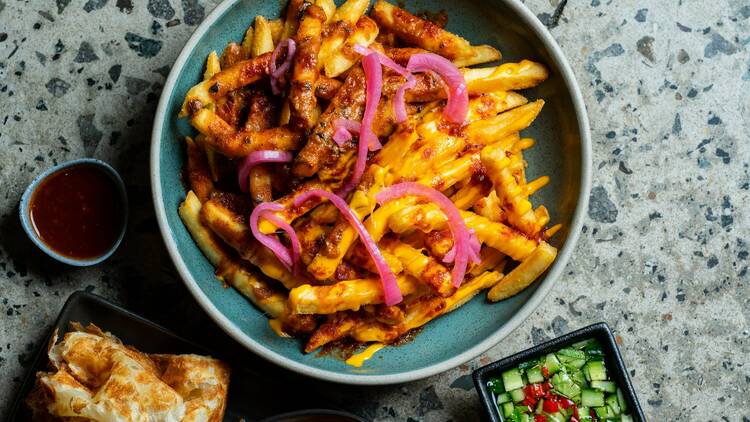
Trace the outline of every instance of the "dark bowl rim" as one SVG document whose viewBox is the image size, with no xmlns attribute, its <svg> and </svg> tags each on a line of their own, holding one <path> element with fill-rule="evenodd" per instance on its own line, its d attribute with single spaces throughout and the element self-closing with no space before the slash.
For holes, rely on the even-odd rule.
<svg viewBox="0 0 750 422">
<path fill-rule="evenodd" d="M 521 363 L 580 341 L 592 338 L 598 339 L 605 349 L 605 363 L 609 369 L 615 369 L 614 378 L 626 399 L 635 421 L 645 422 L 646 420 L 631 381 L 614 336 L 610 328 L 606 322 L 598 322 L 554 338 L 504 358 L 481 367 L 473 371 L 472 378 L 480 400 L 481 407 L 484 411 L 485 419 L 494 422 L 502 422 L 492 395 L 486 386 L 487 379 L 490 374 L 502 372 Z"/>
</svg>

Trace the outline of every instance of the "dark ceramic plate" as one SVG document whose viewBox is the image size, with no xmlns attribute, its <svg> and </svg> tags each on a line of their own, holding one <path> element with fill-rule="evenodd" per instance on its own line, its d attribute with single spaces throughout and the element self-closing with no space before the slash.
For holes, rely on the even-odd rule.
<svg viewBox="0 0 750 422">
<path fill-rule="evenodd" d="M 578 342 L 589 339 L 597 339 L 605 350 L 605 362 L 608 372 L 621 389 L 628 405 L 629 412 L 635 421 L 642 422 L 646 421 L 615 340 L 610 329 L 606 323 L 600 322 L 569 333 L 480 368 L 473 372 L 473 379 L 487 420 L 494 422 L 502 421 L 492 394 L 487 387 L 487 383 L 491 377 L 499 377 L 501 373 L 522 363 L 542 356 Z"/>
<path fill-rule="evenodd" d="M 57 328 L 61 336 L 68 331 L 70 322 L 93 323 L 106 331 L 112 332 L 126 344 L 131 345 L 144 352 L 177 354 L 192 353 L 213 356 L 227 361 L 232 368 L 228 401 L 224 421 L 257 421 L 278 413 L 307 408 L 337 407 L 310 393 L 290 395 L 290 383 L 278 368 L 272 367 L 276 373 L 271 375 L 254 371 L 241 364 L 237 364 L 237 358 L 231 359 L 215 351 L 225 351 L 237 346 L 227 337 L 227 344 L 213 344 L 214 352 L 180 337 L 168 330 L 96 295 L 81 291 L 72 294 L 65 303 L 49 335 Z M 7 421 L 30 421 L 30 416 L 23 402 L 34 384 L 36 371 L 46 370 L 47 360 L 46 353 L 47 343 L 45 340 L 37 353 L 33 364 L 29 369 L 8 415 Z"/>
</svg>

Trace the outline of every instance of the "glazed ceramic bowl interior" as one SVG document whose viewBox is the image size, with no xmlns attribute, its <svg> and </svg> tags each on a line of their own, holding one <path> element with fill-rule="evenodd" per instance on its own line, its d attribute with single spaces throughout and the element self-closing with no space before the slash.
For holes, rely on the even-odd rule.
<svg viewBox="0 0 750 422">
<path fill-rule="evenodd" d="M 524 320 L 539 304 L 563 269 L 580 229 L 582 214 L 587 202 L 589 185 L 589 148 L 588 127 L 582 100 L 570 68 L 548 32 L 520 2 L 515 0 L 465 0 L 456 10 L 457 2 L 450 0 L 424 0 L 409 2 L 408 10 L 446 11 L 449 17 L 447 29 L 463 36 L 475 44 L 490 44 L 502 50 L 504 61 L 518 61 L 524 58 L 542 62 L 550 68 L 550 78 L 538 88 L 522 92 L 530 99 L 543 98 L 546 102 L 544 109 L 532 126 L 521 135 L 535 138 L 537 145 L 525 153 L 529 179 L 547 174 L 552 182 L 532 197 L 536 205 L 543 204 L 549 209 L 552 223 L 562 223 L 563 229 L 550 241 L 561 250 L 553 267 L 529 288 L 513 298 L 494 304 L 488 303 L 484 295 L 479 295 L 458 310 L 429 323 L 413 341 L 398 347 L 390 347 L 379 352 L 361 368 L 354 368 L 335 358 L 302 353 L 302 341 L 277 337 L 269 328 L 267 318 L 236 291 L 224 288 L 214 277 L 213 268 L 200 252 L 178 216 L 178 208 L 186 193 L 180 177 L 185 158 L 180 136 L 195 134 L 185 119 L 177 119 L 178 110 L 188 89 L 200 80 L 207 55 L 214 50 L 220 53 L 228 42 L 241 40 L 248 25 L 258 14 L 273 18 L 278 17 L 285 1 L 227 0 L 219 6 L 196 31 L 177 60 L 168 79 L 158 108 L 153 132 L 151 163 L 153 193 L 158 220 L 169 252 L 186 284 L 201 305 L 228 333 L 249 349 L 278 364 L 307 375 L 338 382 L 358 384 L 381 384 L 401 382 L 422 378 L 454 367 L 475 357 L 497 343 Z"/>
</svg>

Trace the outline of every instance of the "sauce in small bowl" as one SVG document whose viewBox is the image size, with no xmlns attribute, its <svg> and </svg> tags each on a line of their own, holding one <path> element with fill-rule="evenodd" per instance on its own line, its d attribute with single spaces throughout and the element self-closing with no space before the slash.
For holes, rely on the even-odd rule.
<svg viewBox="0 0 750 422">
<path fill-rule="evenodd" d="M 124 235 L 127 218 L 127 198 L 123 182 L 114 169 L 104 162 L 93 159 L 80 159 L 58 165 L 45 171 L 34 179 L 24 194 L 19 208 L 22 225 L 30 239 L 46 253 L 59 261 L 76 266 L 85 266 L 97 264 L 110 256 L 116 250 Z"/>
</svg>

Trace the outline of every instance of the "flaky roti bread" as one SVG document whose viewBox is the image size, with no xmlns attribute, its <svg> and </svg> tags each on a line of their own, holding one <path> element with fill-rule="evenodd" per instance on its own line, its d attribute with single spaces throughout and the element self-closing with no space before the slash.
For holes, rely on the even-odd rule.
<svg viewBox="0 0 750 422">
<path fill-rule="evenodd" d="M 222 420 L 225 408 L 230 374 L 229 367 L 217 359 L 195 355 L 148 355 L 124 344 L 112 334 L 104 332 L 93 324 L 84 328 L 79 324 L 73 324 L 73 331 L 66 333 L 61 342 L 57 343 L 57 335 L 53 336 L 48 352 L 50 372 L 38 372 L 36 386 L 27 399 L 34 420 L 49 421 L 153 422 L 158 421 L 168 422 L 197 421 L 213 422 Z"/>
</svg>

